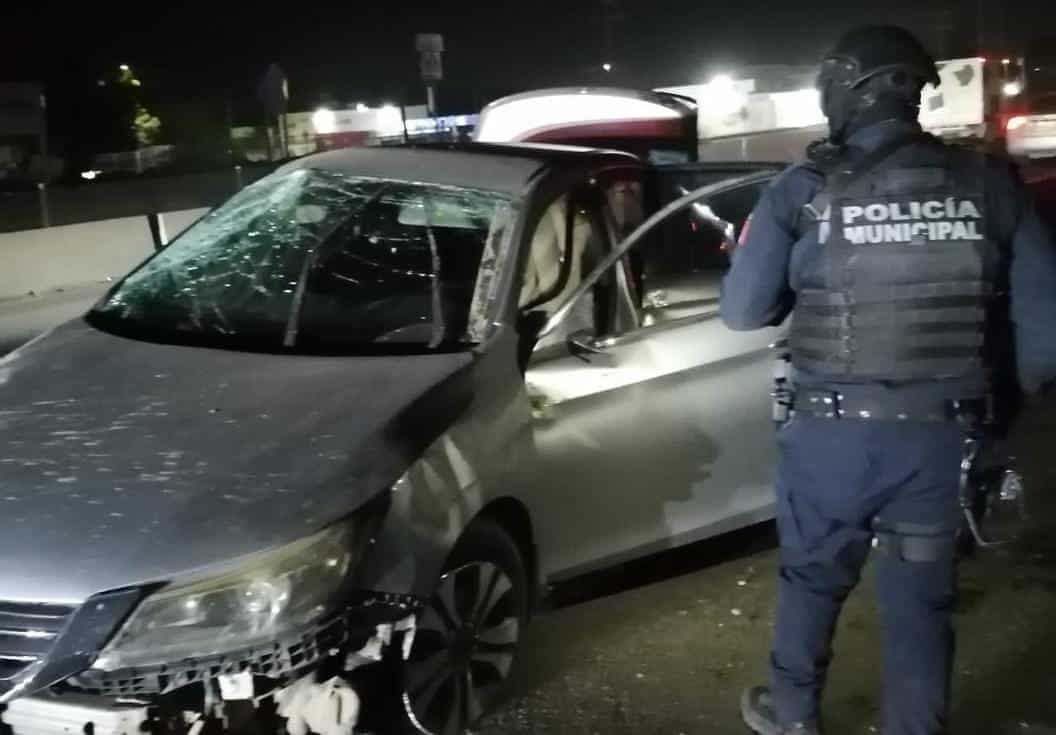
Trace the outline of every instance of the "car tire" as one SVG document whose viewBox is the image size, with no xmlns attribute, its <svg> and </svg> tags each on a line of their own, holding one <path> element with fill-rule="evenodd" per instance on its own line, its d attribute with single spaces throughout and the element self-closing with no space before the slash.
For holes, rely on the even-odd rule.
<svg viewBox="0 0 1056 735">
<path fill-rule="evenodd" d="M 511 677 L 528 609 L 527 575 L 520 550 L 510 534 L 495 522 L 483 519 L 474 522 L 464 533 L 449 558 L 431 600 L 419 616 L 414 640 L 404 667 L 403 702 L 409 726 L 408 731 L 433 735 L 462 735 L 502 698 Z"/>
</svg>

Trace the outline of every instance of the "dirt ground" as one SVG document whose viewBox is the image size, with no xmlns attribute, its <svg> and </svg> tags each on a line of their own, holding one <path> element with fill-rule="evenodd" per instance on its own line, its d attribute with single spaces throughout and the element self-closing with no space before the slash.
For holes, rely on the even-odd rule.
<svg viewBox="0 0 1056 735">
<path fill-rule="evenodd" d="M 484 735 L 515 733 L 558 733 L 570 735 L 675 734 L 744 735 L 737 707 L 742 688 L 764 681 L 775 599 L 776 541 L 773 526 L 765 526 L 599 574 L 556 591 L 555 609 L 540 615 L 529 629 L 515 696 L 481 725 Z M 959 735 L 1056 734 L 1056 500 L 1056 467 L 1049 461 L 1056 436 L 1056 400 L 1032 407 L 1017 428 L 1015 446 L 1031 495 L 1031 525 L 1014 547 L 982 553 L 962 564 L 952 730 Z M 841 621 L 824 709 L 829 733 L 853 735 L 881 732 L 881 656 L 871 574 L 851 598 Z"/>
</svg>

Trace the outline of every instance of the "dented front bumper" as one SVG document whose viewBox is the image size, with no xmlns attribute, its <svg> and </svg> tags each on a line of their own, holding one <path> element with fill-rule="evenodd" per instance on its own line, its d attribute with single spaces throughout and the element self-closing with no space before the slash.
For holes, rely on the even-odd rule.
<svg viewBox="0 0 1056 735">
<path fill-rule="evenodd" d="M 407 659 L 421 602 L 407 595 L 365 594 L 344 611 L 304 631 L 267 646 L 181 661 L 149 668 L 106 671 L 90 668 L 90 655 L 80 657 L 81 670 L 40 690 L 25 685 L 10 698 L 0 718 L 17 735 L 40 735 L 82 731 L 86 723 L 93 722 L 95 734 L 142 732 L 143 723 L 163 722 L 168 726 L 193 724 L 194 717 L 228 722 L 241 700 L 247 704 L 254 717 L 259 701 L 271 697 L 276 701 L 273 709 L 283 720 L 298 721 L 318 713 L 323 699 L 316 695 L 328 685 L 326 702 L 334 701 L 334 681 L 340 680 L 356 700 L 356 719 L 359 715 L 358 689 L 369 691 L 366 709 L 384 699 L 387 710 L 399 699 L 400 674 L 397 665 Z M 39 668 L 48 668 L 49 660 L 43 659 Z M 100 639 L 95 652 L 105 643 Z"/>
</svg>

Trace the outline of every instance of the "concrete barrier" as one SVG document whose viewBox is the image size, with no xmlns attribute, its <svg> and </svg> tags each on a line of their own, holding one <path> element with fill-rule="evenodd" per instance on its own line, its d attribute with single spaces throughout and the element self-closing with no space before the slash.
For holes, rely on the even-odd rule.
<svg viewBox="0 0 1056 735">
<path fill-rule="evenodd" d="M 137 216 L 79 224 L 0 234 L 0 300 L 22 297 L 31 292 L 38 294 L 93 283 L 100 283 L 121 277 L 155 251 L 146 216 Z M 162 214 L 165 231 L 169 240 L 207 212 L 205 207 Z"/>
<path fill-rule="evenodd" d="M 72 185 L 49 185 L 45 192 L 50 222 L 53 226 L 146 215 L 150 213 L 179 211 L 206 206 L 217 206 L 238 190 L 272 171 L 277 164 L 244 166 L 239 172 L 233 169 L 194 174 L 134 177 L 109 181 L 104 179 Z M 42 226 L 41 203 L 37 190 L 13 193 L 0 192 L 0 232 L 17 232 Z"/>
<path fill-rule="evenodd" d="M 800 162 L 805 159 L 806 149 L 810 143 L 826 136 L 828 129 L 824 126 L 807 127 L 704 140 L 699 144 L 699 156 L 702 161 L 759 161 Z"/>
<path fill-rule="evenodd" d="M 205 207 L 161 214 L 159 217 L 161 229 L 162 242 L 166 244 L 174 239 L 211 210 Z"/>
</svg>

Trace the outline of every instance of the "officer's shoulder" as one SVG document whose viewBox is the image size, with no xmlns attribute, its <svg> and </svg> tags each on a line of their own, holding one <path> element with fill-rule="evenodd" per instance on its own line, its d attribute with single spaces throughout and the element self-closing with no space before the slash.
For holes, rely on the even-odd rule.
<svg viewBox="0 0 1056 735">
<path fill-rule="evenodd" d="M 1005 155 L 994 153 L 983 153 L 982 157 L 986 189 L 993 195 L 1005 199 L 1005 201 L 1023 203 L 1029 199 L 1023 177 L 1017 164 Z"/>
<path fill-rule="evenodd" d="M 1015 187 L 1022 185 L 1023 178 L 1018 165 L 1006 155 L 997 153 L 986 152 L 981 154 L 986 175 L 991 177 L 998 178 Z"/>
<path fill-rule="evenodd" d="M 824 180 L 824 173 L 814 164 L 808 161 L 790 166 L 775 177 L 769 187 L 777 192 L 790 193 L 813 191 L 821 187 Z"/>
<path fill-rule="evenodd" d="M 962 172 L 981 176 L 983 185 L 990 197 L 995 197 L 997 201 L 1022 201 L 1025 196 L 1025 187 L 1022 176 L 1016 163 L 1005 154 L 982 150 L 977 145 L 943 142 L 947 156 L 958 165 Z"/>
<path fill-rule="evenodd" d="M 790 228 L 802 208 L 812 200 L 824 185 L 824 179 L 822 175 L 807 164 L 797 164 L 787 168 L 777 175 L 765 190 L 757 205 L 756 214 L 764 210 Z"/>
<path fill-rule="evenodd" d="M 964 143 L 943 143 L 948 155 L 968 166 L 980 168 L 990 182 L 999 181 L 1014 185 L 1022 179 L 1017 165 L 1006 155 L 990 151 L 981 150 L 976 146 Z"/>
</svg>

